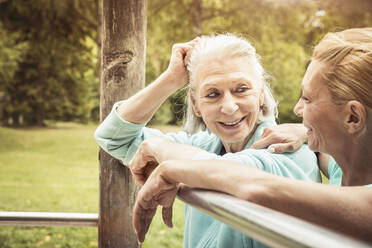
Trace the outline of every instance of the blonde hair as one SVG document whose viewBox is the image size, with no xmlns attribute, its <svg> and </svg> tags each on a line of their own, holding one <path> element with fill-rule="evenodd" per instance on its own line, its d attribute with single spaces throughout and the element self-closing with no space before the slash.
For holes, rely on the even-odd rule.
<svg viewBox="0 0 372 248">
<path fill-rule="evenodd" d="M 250 60 L 253 70 L 262 81 L 264 89 L 264 102 L 261 108 L 257 120 L 257 124 L 267 120 L 274 120 L 277 115 L 277 105 L 274 99 L 267 81 L 268 75 L 267 75 L 259 62 L 260 58 L 255 49 L 246 39 L 230 34 L 218 34 L 220 35 L 202 36 L 192 51 L 187 67 L 189 74 L 189 88 L 187 95 L 186 111 L 184 121 L 184 128 L 187 133 L 191 134 L 201 130 L 199 129 L 205 130 L 206 126 L 202 118 L 197 116 L 196 115 L 193 110 L 190 92 L 195 90 L 195 73 L 198 66 L 203 66 L 203 62 L 210 61 L 211 56 L 217 60 L 225 60 L 240 57 L 245 57 Z"/>
<path fill-rule="evenodd" d="M 333 99 L 336 104 L 342 104 L 352 100 L 356 100 L 363 104 L 365 107 L 372 108 L 372 28 L 357 28 L 353 29 L 348 29 L 341 32 L 329 33 L 325 36 L 315 48 L 312 59 L 323 64 L 324 69 L 322 75 L 326 85 Z"/>
</svg>

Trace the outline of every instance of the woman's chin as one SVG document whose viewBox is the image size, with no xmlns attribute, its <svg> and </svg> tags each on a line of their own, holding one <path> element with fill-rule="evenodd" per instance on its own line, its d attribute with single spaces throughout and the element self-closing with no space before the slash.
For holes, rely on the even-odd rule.
<svg viewBox="0 0 372 248">
<path fill-rule="evenodd" d="M 319 151 L 319 143 L 313 140 L 309 139 L 308 142 L 308 146 L 312 151 L 317 152 Z"/>
</svg>

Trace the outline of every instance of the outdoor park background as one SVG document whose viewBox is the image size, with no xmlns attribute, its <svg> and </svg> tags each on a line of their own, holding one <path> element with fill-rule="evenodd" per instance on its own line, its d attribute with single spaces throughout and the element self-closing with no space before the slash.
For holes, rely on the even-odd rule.
<svg viewBox="0 0 372 248">
<path fill-rule="evenodd" d="M 97 0 L 22 0 L 0 0 L 0 211 L 31 211 L 98 212 L 98 148 L 93 138 L 93 133 L 99 121 L 99 59 L 100 39 L 99 34 L 101 1 Z M 299 122 L 291 110 L 300 95 L 300 83 L 313 47 L 325 33 L 347 28 L 372 26 L 372 1 L 366 0 L 214 0 L 148 0 L 147 56 L 146 61 L 146 84 L 150 83 L 167 67 L 172 44 L 193 39 L 196 35 L 228 32 L 242 34 L 250 40 L 262 58 L 263 66 L 272 77 L 270 83 L 279 104 L 279 122 Z M 97 247 L 97 230 L 93 228 L 41 227 L 0 227 L 0 247 Z M 175 227 L 169 230 L 157 218 L 143 247 L 181 247 L 183 232 L 183 204 L 177 201 L 174 213 Z M 182 121 L 184 93 L 178 92 L 164 103 L 150 124 L 167 131 L 179 130 Z"/>
</svg>

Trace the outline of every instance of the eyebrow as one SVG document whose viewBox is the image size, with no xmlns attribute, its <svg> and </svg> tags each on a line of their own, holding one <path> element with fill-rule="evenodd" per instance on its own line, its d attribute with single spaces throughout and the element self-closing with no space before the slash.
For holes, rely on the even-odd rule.
<svg viewBox="0 0 372 248">
<path fill-rule="evenodd" d="M 239 76 L 230 80 L 230 81 L 232 84 L 236 84 L 243 81 L 248 84 L 251 85 L 253 84 L 249 78 L 244 76 Z M 216 85 L 217 84 L 222 81 L 227 81 L 222 78 L 220 79 L 216 79 L 207 81 L 204 83 L 203 84 L 202 88 L 210 86 L 215 87 Z"/>
</svg>

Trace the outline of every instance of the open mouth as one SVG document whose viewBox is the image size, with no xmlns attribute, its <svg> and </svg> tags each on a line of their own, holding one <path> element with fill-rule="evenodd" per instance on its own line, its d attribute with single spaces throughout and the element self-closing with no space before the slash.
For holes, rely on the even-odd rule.
<svg viewBox="0 0 372 248">
<path fill-rule="evenodd" d="M 245 116 L 240 119 L 230 122 L 219 122 L 221 125 L 227 128 L 233 128 L 238 127 L 241 122 L 247 117 Z"/>
</svg>

